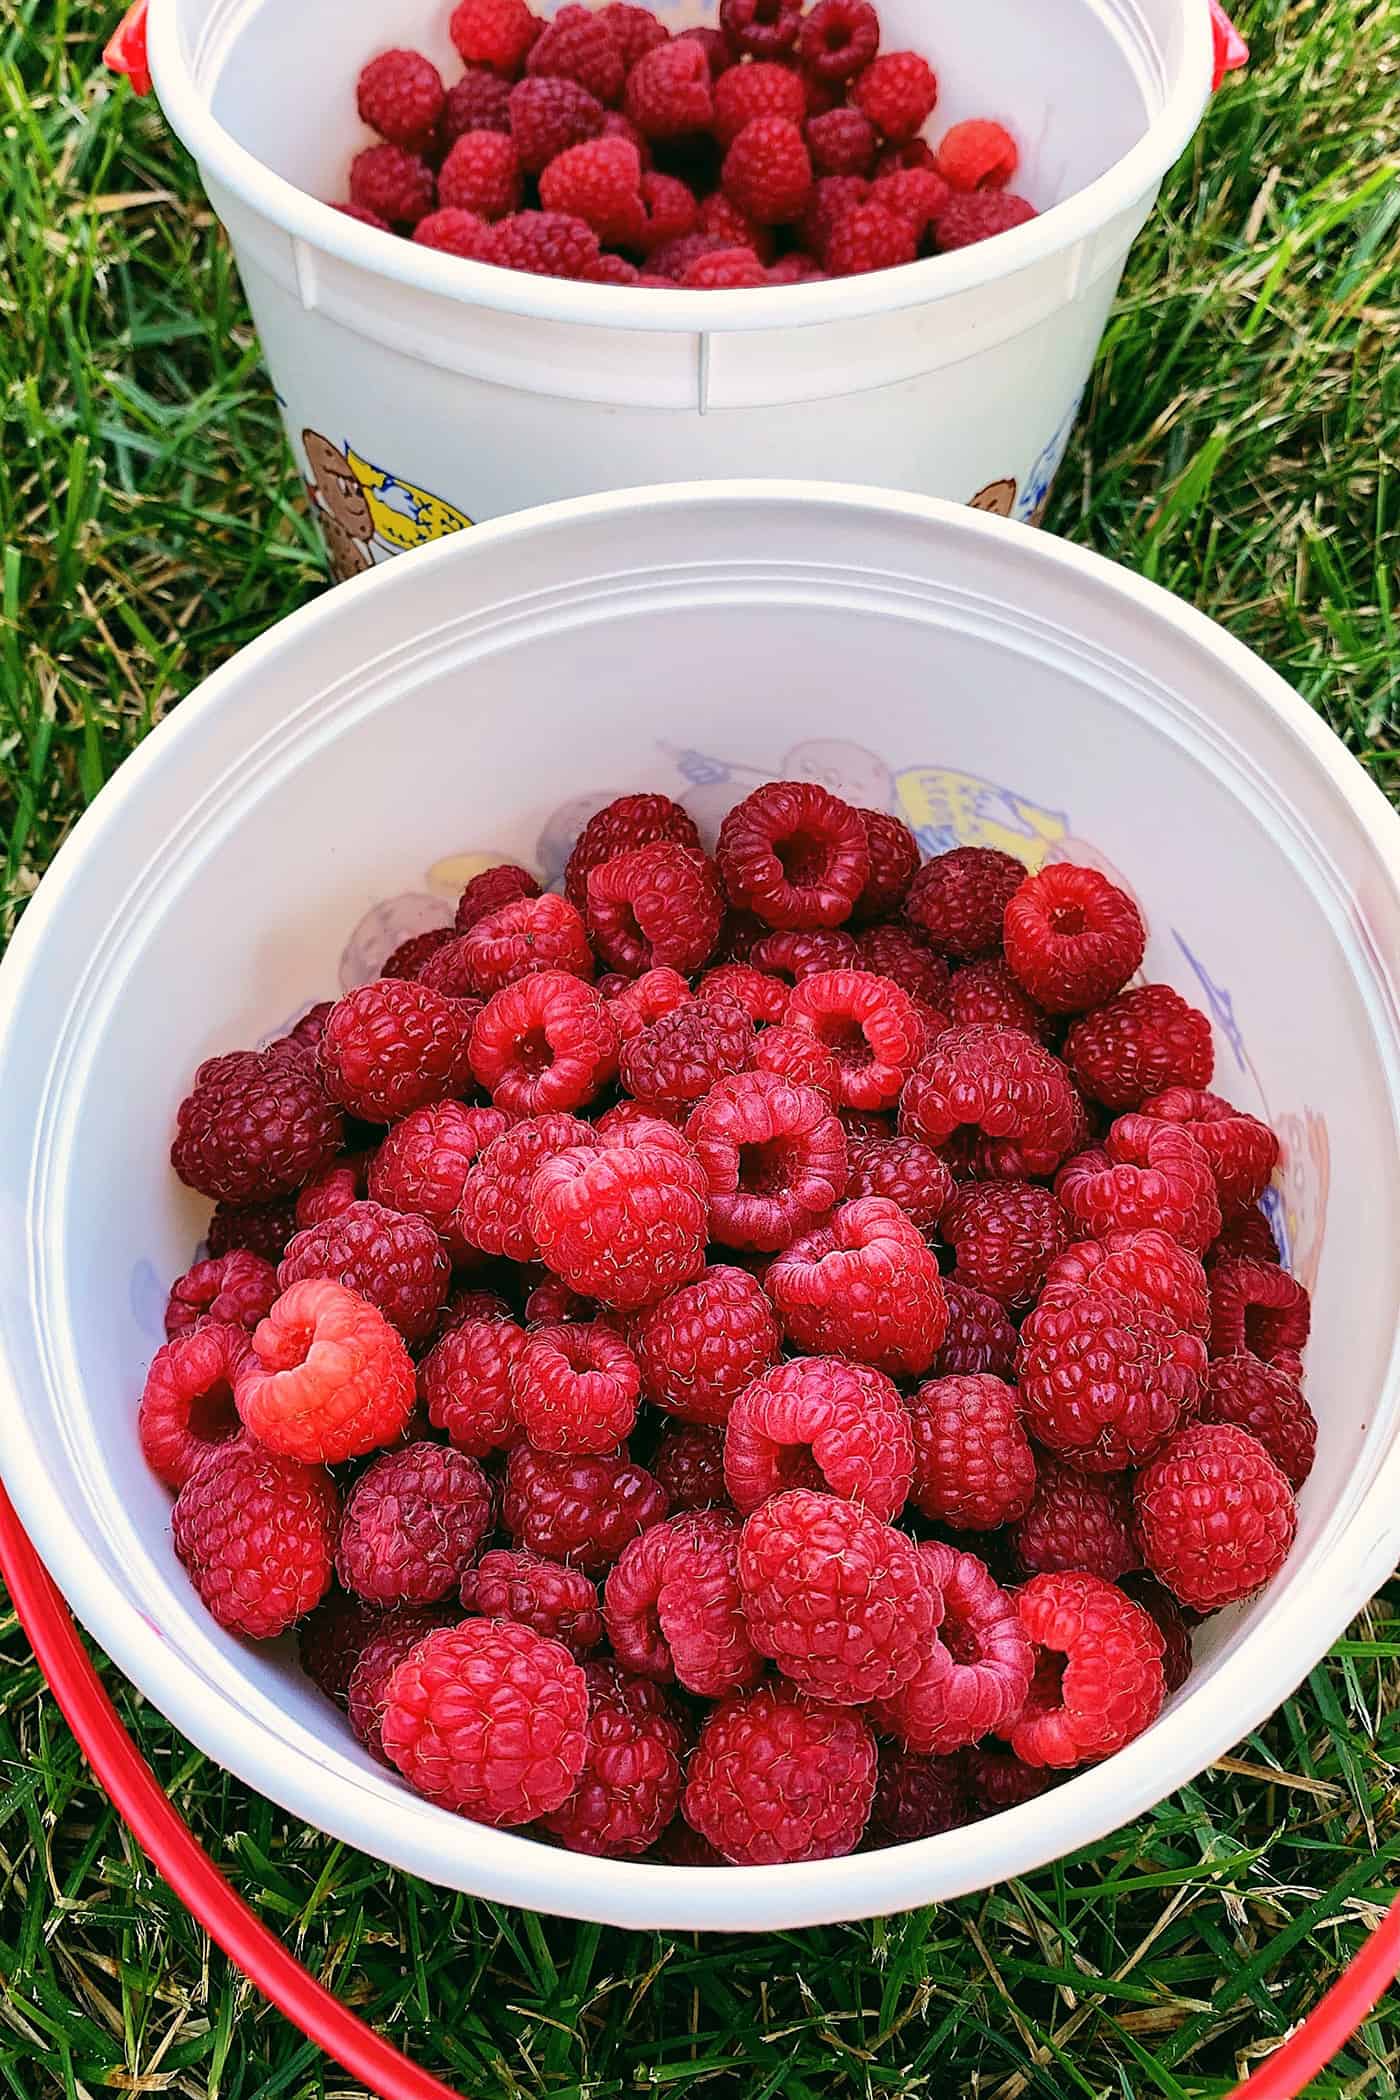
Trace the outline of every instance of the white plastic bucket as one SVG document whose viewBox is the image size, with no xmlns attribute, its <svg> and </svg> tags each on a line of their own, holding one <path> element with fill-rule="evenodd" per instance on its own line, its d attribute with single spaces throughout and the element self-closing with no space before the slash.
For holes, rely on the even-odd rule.
<svg viewBox="0 0 1400 2100">
<path fill-rule="evenodd" d="M 1104 1835 L 1192 1777 L 1275 1708 L 1393 1568 L 1400 1546 L 1400 822 L 1328 729 L 1259 661 L 1191 609 L 1092 555 L 961 507 L 833 485 L 747 482 L 585 499 L 496 522 L 326 596 L 241 653 L 148 738 L 77 826 L 27 911 L 0 977 L 0 1192 L 8 1251 L 0 1300 L 0 1469 L 23 1522 L 74 1610 L 120 1667 L 198 1746 L 307 1821 L 430 1880 L 531 1907 L 635 1926 L 773 1928 L 894 1910 L 993 1883 Z M 1130 881 L 1150 921 L 1147 975 L 1172 982 L 1215 1017 L 1218 1085 L 1283 1134 L 1273 1219 L 1316 1303 L 1308 1372 L 1321 1435 L 1291 1562 L 1264 1596 L 1201 1630 L 1196 1674 L 1143 1739 L 1043 1799 L 920 1844 L 818 1865 L 722 1872 L 592 1860 L 453 1818 L 372 1762 L 283 1649 L 255 1649 L 221 1632 L 199 1604 L 170 1548 L 169 1498 L 142 1464 L 134 1405 L 160 1333 L 165 1284 L 188 1263 L 208 1208 L 178 1187 L 165 1159 L 176 1106 L 202 1056 L 275 1034 L 307 1004 L 369 974 L 408 929 L 447 919 L 463 875 L 503 855 L 555 877 L 581 818 L 615 792 L 654 787 L 684 798 L 705 830 L 758 779 L 820 777 L 864 805 L 899 809 L 933 850 L 960 841 L 1010 846 L 1029 862 L 1090 856 Z"/>
<path fill-rule="evenodd" d="M 925 48 L 942 84 L 930 134 L 976 113 L 1006 120 L 1024 149 L 1017 185 L 1044 211 L 1037 220 L 975 248 L 861 279 L 748 292 L 664 292 L 566 283 L 470 264 L 360 226 L 317 200 L 344 196 L 349 159 L 371 136 L 354 114 L 357 71 L 388 37 L 421 45 L 455 78 L 446 0 L 426 0 L 389 22 L 373 0 L 150 0 L 148 50 L 158 95 L 230 233 L 293 447 L 341 574 L 481 519 L 560 497 L 673 478 L 810 474 L 950 497 L 1038 522 L 1129 250 L 1168 169 L 1196 128 L 1212 79 L 1208 0 L 988 0 L 980 6 L 931 10 L 924 0 L 880 0 L 886 48 Z M 680 26 L 712 15 L 715 0 L 659 0 L 659 12 Z"/>
</svg>

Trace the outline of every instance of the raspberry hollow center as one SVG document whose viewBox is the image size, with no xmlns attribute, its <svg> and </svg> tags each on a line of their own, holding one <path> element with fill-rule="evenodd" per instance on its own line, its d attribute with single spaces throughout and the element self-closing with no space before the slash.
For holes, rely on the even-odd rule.
<svg viewBox="0 0 1400 2100">
<path fill-rule="evenodd" d="M 829 855 L 826 843 L 808 832 L 798 830 L 787 838 L 774 841 L 773 851 L 789 884 L 797 888 L 809 887 L 819 881 L 825 874 Z"/>
<path fill-rule="evenodd" d="M 554 1062 L 554 1052 L 543 1029 L 535 1026 L 520 1037 L 514 1048 L 513 1061 L 517 1070 L 528 1078 L 536 1078 L 551 1068 Z"/>
<path fill-rule="evenodd" d="M 740 1145 L 738 1159 L 738 1189 L 741 1193 L 757 1196 L 770 1196 L 786 1192 L 791 1182 L 790 1162 L 791 1146 L 786 1139 L 773 1139 L 759 1143 Z"/>
<path fill-rule="evenodd" d="M 1072 938 L 1079 936 L 1086 931 L 1086 921 L 1084 911 L 1079 905 L 1058 905 L 1049 912 L 1050 925 L 1055 932 L 1065 937 Z"/>
<path fill-rule="evenodd" d="M 869 1066 L 873 1061 L 870 1045 L 862 1029 L 851 1019 L 841 1016 L 821 1017 L 818 1026 L 818 1039 L 844 1069 L 859 1070 Z"/>
<path fill-rule="evenodd" d="M 237 1414 L 232 1387 L 227 1381 L 220 1380 L 204 1392 L 194 1395 L 190 1401 L 188 1423 L 190 1433 L 201 1442 L 213 1444 L 226 1441 L 237 1433 L 241 1425 Z"/>
</svg>

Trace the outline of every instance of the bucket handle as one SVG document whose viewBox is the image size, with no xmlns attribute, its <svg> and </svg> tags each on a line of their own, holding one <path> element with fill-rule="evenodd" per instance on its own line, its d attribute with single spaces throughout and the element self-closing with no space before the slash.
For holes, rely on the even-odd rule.
<svg viewBox="0 0 1400 2100">
<path fill-rule="evenodd" d="M 79 1637 L 73 1619 L 0 1485 L 0 1569 L 35 1656 L 74 1735 L 131 1833 L 212 1940 L 294 2025 L 382 2100 L 466 2100 L 430 2073 L 415 2065 L 329 1993 L 238 1895 L 181 1819 L 121 1721 Z M 1400 1971 L 1400 1903 L 1399 1897 L 1307 2020 L 1226 2100 L 1294 2100 L 1361 2024 Z"/>
</svg>

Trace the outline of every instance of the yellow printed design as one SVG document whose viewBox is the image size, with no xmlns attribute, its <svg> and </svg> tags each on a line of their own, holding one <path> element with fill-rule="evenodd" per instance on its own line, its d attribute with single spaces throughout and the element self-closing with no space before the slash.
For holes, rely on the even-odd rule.
<svg viewBox="0 0 1400 2100">
<path fill-rule="evenodd" d="M 1002 786 L 977 776 L 947 768 L 908 769 L 894 776 L 897 803 L 927 854 L 940 852 L 962 845 L 1000 849 L 1022 860 L 1033 873 L 1043 865 L 1054 844 L 1069 833 L 1066 814 L 1034 803 Z"/>
<path fill-rule="evenodd" d="M 473 520 L 439 497 L 373 465 L 347 445 L 339 447 L 317 431 L 307 429 L 302 432 L 302 444 L 310 471 L 306 487 L 327 545 L 332 574 L 340 581 L 375 564 L 378 549 L 390 553 L 405 551 L 469 527 Z"/>
<path fill-rule="evenodd" d="M 442 499 L 370 464 L 347 445 L 346 458 L 365 495 L 378 537 L 396 551 L 404 551 L 469 527 L 473 521 Z"/>
</svg>

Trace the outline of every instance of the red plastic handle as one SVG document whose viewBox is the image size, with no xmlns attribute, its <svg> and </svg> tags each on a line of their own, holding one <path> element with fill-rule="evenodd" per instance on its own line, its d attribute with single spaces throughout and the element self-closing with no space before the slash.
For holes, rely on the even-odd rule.
<svg viewBox="0 0 1400 2100">
<path fill-rule="evenodd" d="M 1226 74 L 1243 68 L 1249 61 L 1249 50 L 1248 46 L 1217 0 L 1209 0 L 1211 20 L 1213 59 L 1212 91 L 1219 88 Z"/>
<path fill-rule="evenodd" d="M 150 92 L 152 85 L 147 56 L 147 22 L 148 0 L 133 0 L 106 46 L 103 55 L 105 65 L 113 72 L 128 78 L 135 93 L 143 96 Z"/>
</svg>

